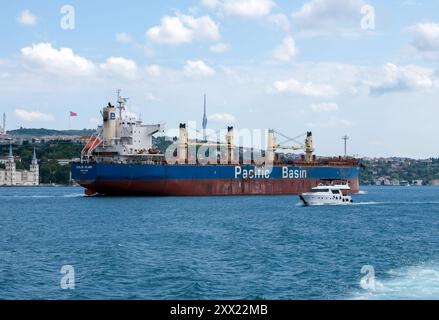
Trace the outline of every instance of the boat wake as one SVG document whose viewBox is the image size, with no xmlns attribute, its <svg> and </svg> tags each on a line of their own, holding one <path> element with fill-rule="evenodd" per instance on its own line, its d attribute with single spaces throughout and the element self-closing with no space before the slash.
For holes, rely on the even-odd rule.
<svg viewBox="0 0 439 320">
<path fill-rule="evenodd" d="M 76 193 L 75 194 L 71 194 L 51 195 L 0 195 L 0 198 L 13 198 L 18 199 L 16 198 L 23 199 L 40 199 L 59 198 L 69 198 L 84 197 L 84 194 L 80 193 Z"/>
<path fill-rule="evenodd" d="M 369 202 L 355 202 L 351 205 L 359 206 L 366 205 L 377 205 L 386 204 L 383 202 L 377 202 L 371 201 Z"/>
<path fill-rule="evenodd" d="M 353 203 L 345 204 L 316 204 L 311 206 L 315 206 L 319 207 L 324 206 L 348 206 L 346 207 L 353 206 L 365 206 L 384 205 L 434 205 L 438 205 L 439 201 L 429 201 L 423 202 L 419 201 L 407 202 L 384 202 L 370 201 L 356 202 L 354 201 Z M 305 207 L 307 206 L 300 202 L 295 205 L 298 207 Z"/>
<path fill-rule="evenodd" d="M 389 279 L 381 281 L 376 281 L 376 286 L 375 290 L 364 290 L 356 292 L 349 299 L 358 300 L 439 300 L 439 263 L 431 263 L 422 265 L 407 267 L 394 270 L 387 272 Z"/>
<path fill-rule="evenodd" d="M 73 194 L 68 194 L 61 196 L 64 198 L 75 198 L 80 197 L 78 198 L 84 197 L 86 196 L 82 193 L 75 193 Z"/>
<path fill-rule="evenodd" d="M 8 198 L 40 198 L 53 198 L 56 196 L 50 195 L 12 195 L 8 196 L 3 196 L 1 197 Z"/>
</svg>

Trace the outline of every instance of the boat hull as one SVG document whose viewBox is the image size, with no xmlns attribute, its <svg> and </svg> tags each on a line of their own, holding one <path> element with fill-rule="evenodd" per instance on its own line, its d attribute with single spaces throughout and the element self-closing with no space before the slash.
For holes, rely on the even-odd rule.
<svg viewBox="0 0 439 320">
<path fill-rule="evenodd" d="M 291 167 L 279 166 L 275 167 L 267 174 L 260 176 L 248 174 L 259 169 L 253 166 L 238 166 L 228 165 L 206 166 L 172 165 L 139 165 L 117 164 L 72 164 L 72 176 L 75 181 L 86 189 L 87 194 L 97 194 L 117 196 L 137 195 L 156 196 L 227 196 L 250 195 L 298 195 L 308 191 L 319 184 L 323 180 L 347 180 L 351 188 L 350 193 L 359 193 L 358 167 Z"/>
<path fill-rule="evenodd" d="M 353 203 L 352 199 L 350 196 L 336 197 L 333 195 L 325 195 L 317 196 L 313 194 L 303 194 L 299 196 L 305 206 L 312 206 L 333 205 L 349 205 Z"/>
</svg>

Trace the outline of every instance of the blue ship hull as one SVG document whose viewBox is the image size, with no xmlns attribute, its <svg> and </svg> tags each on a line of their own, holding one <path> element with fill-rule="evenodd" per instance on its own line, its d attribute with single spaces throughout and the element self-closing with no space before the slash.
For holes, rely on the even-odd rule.
<svg viewBox="0 0 439 320">
<path fill-rule="evenodd" d="M 72 165 L 72 178 L 79 184 L 85 188 L 87 194 L 120 195 L 182 196 L 222 196 L 245 195 L 284 195 L 299 194 L 310 190 L 323 180 L 341 180 L 349 182 L 352 194 L 359 191 L 359 167 L 346 165 L 322 166 L 299 166 L 277 165 L 270 170 L 248 165 L 161 165 L 89 163 L 83 164 L 77 163 Z"/>
</svg>

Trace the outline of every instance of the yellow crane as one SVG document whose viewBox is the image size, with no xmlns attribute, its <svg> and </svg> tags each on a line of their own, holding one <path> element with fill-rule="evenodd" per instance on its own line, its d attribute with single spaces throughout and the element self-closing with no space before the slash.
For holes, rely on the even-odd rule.
<svg viewBox="0 0 439 320">
<path fill-rule="evenodd" d="M 305 162 L 313 162 L 313 155 L 314 151 L 313 144 L 313 137 L 312 132 L 308 132 L 305 134 L 294 138 L 290 138 L 274 130 L 269 130 L 268 137 L 268 145 L 267 149 L 268 153 L 269 161 L 274 161 L 275 155 L 275 151 L 280 150 L 290 150 L 294 151 L 303 150 L 305 151 Z M 287 139 L 287 140 L 280 144 L 277 144 L 275 134 L 277 134 Z M 296 142 L 299 146 L 287 146 L 284 144 L 291 142 L 291 141 Z M 296 140 L 306 135 L 305 144 L 299 142 Z"/>
</svg>

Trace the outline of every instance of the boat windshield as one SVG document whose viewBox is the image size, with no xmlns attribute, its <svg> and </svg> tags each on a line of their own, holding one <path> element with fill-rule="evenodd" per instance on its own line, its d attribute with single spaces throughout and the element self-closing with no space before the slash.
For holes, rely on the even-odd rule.
<svg viewBox="0 0 439 320">
<path fill-rule="evenodd" d="M 329 191 L 329 189 L 313 189 L 312 188 L 311 193 L 328 193 Z"/>
</svg>

